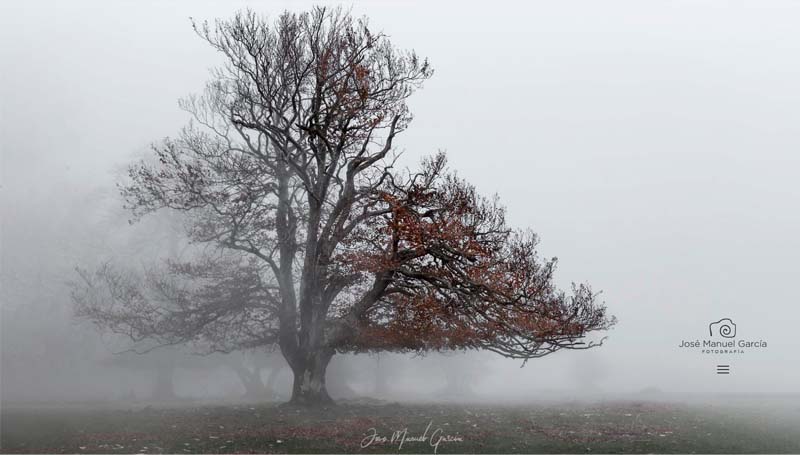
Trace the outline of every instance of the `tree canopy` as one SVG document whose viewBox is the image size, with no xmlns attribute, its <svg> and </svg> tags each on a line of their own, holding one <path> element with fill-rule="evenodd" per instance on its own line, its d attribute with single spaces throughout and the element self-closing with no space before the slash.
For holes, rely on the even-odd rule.
<svg viewBox="0 0 800 455">
<path fill-rule="evenodd" d="M 305 13 L 286 12 L 273 21 L 250 11 L 213 23 L 193 23 L 197 34 L 226 57 L 226 65 L 215 70 L 203 94 L 180 101 L 194 119 L 180 134 L 153 146 L 156 159 L 133 164 L 121 190 L 136 218 L 165 208 L 186 213 L 188 238 L 206 249 L 190 261 L 172 261 L 165 271 L 151 272 L 142 277 L 108 267 L 84 275 L 84 284 L 74 292 L 80 314 L 135 339 L 156 339 L 166 343 L 196 343 L 212 351 L 278 345 L 295 374 L 293 402 L 327 402 L 324 369 L 335 352 L 483 349 L 526 361 L 564 348 L 581 349 L 597 345 L 583 341 L 588 333 L 609 328 L 615 322 L 587 285 L 574 286 L 570 294 L 557 289 L 553 283 L 555 259 L 541 260 L 536 253 L 537 238 L 532 232 L 510 228 L 499 200 L 481 196 L 474 187 L 448 170 L 444 153 L 425 159 L 417 170 L 396 168 L 395 139 L 412 121 L 406 100 L 433 73 L 429 63 L 412 52 L 397 50 L 385 34 L 370 31 L 366 19 L 357 19 L 341 9 L 317 8 Z"/>
</svg>

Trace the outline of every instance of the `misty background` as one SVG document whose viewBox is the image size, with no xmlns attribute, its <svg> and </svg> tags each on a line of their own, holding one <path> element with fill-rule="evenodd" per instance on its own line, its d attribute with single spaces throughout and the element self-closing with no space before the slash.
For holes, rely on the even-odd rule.
<svg viewBox="0 0 800 455">
<path fill-rule="evenodd" d="M 388 396 L 411 399 L 439 397 L 450 371 L 469 379 L 468 393 L 487 398 L 622 394 L 658 390 L 668 393 L 799 393 L 800 309 L 795 281 L 800 270 L 800 35 L 798 2 L 622 2 L 435 2 L 386 1 L 352 3 L 353 14 L 368 16 L 373 28 L 385 31 L 399 48 L 412 48 L 431 61 L 436 74 L 409 102 L 416 119 L 397 142 L 404 165 L 415 166 L 420 157 L 447 149 L 451 167 L 486 194 L 498 193 L 514 227 L 530 227 L 541 236 L 540 255 L 559 257 L 558 284 L 589 281 L 618 319 L 604 346 L 591 351 L 561 352 L 526 364 L 485 353 L 443 357 L 382 356 L 390 374 Z M 146 265 L 162 255 L 169 235 L 156 218 L 130 227 L 113 185 L 126 164 L 146 153 L 151 142 L 176 134 L 189 118 L 177 105 L 178 98 L 200 91 L 220 57 L 192 31 L 189 18 L 214 20 L 246 7 L 271 15 L 326 2 L 5 2 L 0 4 L 1 289 L 0 338 L 0 388 L 2 400 L 123 398 L 146 396 L 152 380 L 149 368 L 127 368 L 109 359 L 126 345 L 122 339 L 99 334 L 90 324 L 73 319 L 68 282 L 77 279 L 74 269 L 121 257 Z M 183 396 L 234 396 L 244 392 L 231 369 L 212 359 L 205 364 L 177 364 L 175 392 Z M 768 348 L 720 358 L 677 348 L 681 341 L 707 338 L 708 323 L 727 316 L 736 322 L 739 338 L 768 341 Z M 362 373 L 346 379 L 356 393 L 374 393 L 375 357 L 357 356 Z M 723 360 L 733 366 L 731 376 L 716 376 L 713 366 Z M 288 370 L 276 379 L 276 388 L 290 388 Z"/>
</svg>

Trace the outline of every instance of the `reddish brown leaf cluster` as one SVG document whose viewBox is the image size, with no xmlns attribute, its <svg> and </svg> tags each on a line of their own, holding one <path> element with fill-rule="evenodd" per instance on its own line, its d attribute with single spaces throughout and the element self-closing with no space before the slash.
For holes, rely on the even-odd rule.
<svg viewBox="0 0 800 455">
<path fill-rule="evenodd" d="M 445 171 L 445 157 L 439 156 L 426 162 L 423 171 L 408 180 L 406 185 L 391 184 L 381 189 L 376 198 L 386 213 L 349 240 L 349 249 L 339 258 L 356 272 L 382 277 L 389 281 L 379 298 L 358 316 L 358 331 L 342 343 L 348 349 L 381 350 L 428 350 L 486 348 L 514 357 L 529 358 L 559 349 L 590 347 L 580 341 L 588 332 L 607 328 L 614 321 L 606 318 L 604 308 L 594 303 L 595 297 L 587 287 L 577 287 L 573 296 L 556 291 L 552 282 L 555 260 L 543 261 L 536 256 L 536 238 L 533 234 L 514 231 L 505 224 L 504 209 L 494 200 L 481 197 L 472 186 Z"/>
</svg>

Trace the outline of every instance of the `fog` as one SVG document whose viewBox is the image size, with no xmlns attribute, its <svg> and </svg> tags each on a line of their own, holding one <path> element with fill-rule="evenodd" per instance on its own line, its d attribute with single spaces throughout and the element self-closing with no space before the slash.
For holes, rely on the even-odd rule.
<svg viewBox="0 0 800 455">
<path fill-rule="evenodd" d="M 633 396 L 701 398 L 723 394 L 790 394 L 799 393 L 800 311 L 795 284 L 800 254 L 800 40 L 799 2 L 622 2 L 385 2 L 353 2 L 352 13 L 368 16 L 373 27 L 391 35 L 394 44 L 429 58 L 436 73 L 410 101 L 415 120 L 397 141 L 404 165 L 414 166 L 421 157 L 446 149 L 452 168 L 487 194 L 496 193 L 507 207 L 511 224 L 538 232 L 542 257 L 558 256 L 557 283 L 589 282 L 619 321 L 601 347 L 586 351 L 563 351 L 525 363 L 484 352 L 426 355 L 337 356 L 329 372 L 334 398 L 368 397 L 404 401 L 449 400 L 509 401 Z M 291 372 L 277 353 L 251 352 L 199 357 L 180 346 L 143 355 L 119 354 L 130 346 L 123 337 L 107 335 L 73 316 L 69 283 L 77 279 L 75 267 L 89 268 L 113 259 L 146 266 L 165 254 L 170 230 L 156 218 L 132 226 L 113 185 L 125 166 L 148 151 L 149 144 L 177 133 L 189 119 L 176 100 L 200 90 L 221 57 L 193 33 L 189 18 L 214 20 L 246 7 L 271 15 L 312 6 L 306 2 L 10 2 L 0 5 L 1 268 L 2 286 L 0 389 L 4 401 L 77 401 L 147 399 L 157 396 L 159 364 L 169 365 L 177 398 L 240 400 L 247 391 L 236 370 L 242 366 L 271 382 L 275 399 L 286 400 L 291 392 Z M 709 324 L 724 318 L 736 321 L 737 340 L 764 341 L 768 345 L 728 356 L 679 347 L 682 341 L 709 339 Z M 731 375 L 716 375 L 716 364 L 731 364 Z"/>
</svg>

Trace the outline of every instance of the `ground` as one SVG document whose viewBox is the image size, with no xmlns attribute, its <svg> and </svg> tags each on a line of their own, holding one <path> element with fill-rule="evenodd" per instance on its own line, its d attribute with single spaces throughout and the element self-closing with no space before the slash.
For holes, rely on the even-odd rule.
<svg viewBox="0 0 800 455">
<path fill-rule="evenodd" d="M 141 405 L 125 408 L 118 405 L 38 405 L 4 404 L 0 417 L 0 452 L 113 453 L 290 453 L 296 452 L 413 453 L 586 453 L 590 452 L 613 453 L 800 453 L 800 406 L 797 401 L 772 404 L 683 404 L 654 401 L 626 400 L 586 403 L 566 403 L 499 405 L 412 404 L 360 401 L 345 402 L 331 408 L 312 411 L 271 404 L 247 405 Z M 401 432 L 392 443 L 393 432 L 408 429 L 401 447 Z"/>
</svg>

